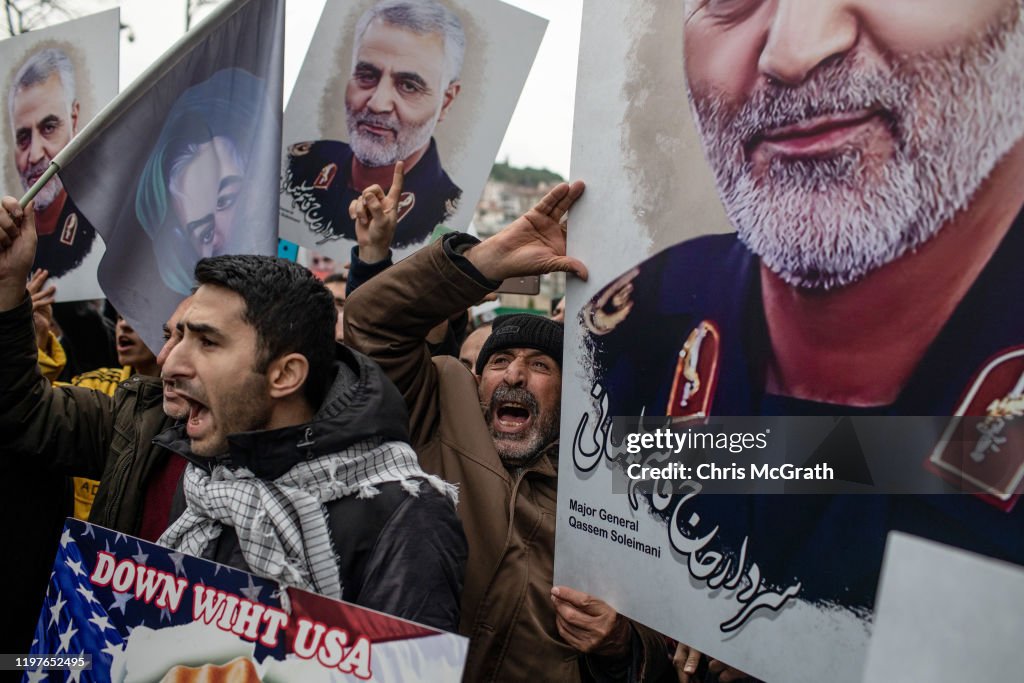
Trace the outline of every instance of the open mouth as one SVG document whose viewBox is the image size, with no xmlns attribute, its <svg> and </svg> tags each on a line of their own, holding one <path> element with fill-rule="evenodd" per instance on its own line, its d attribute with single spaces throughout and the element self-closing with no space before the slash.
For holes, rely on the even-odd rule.
<svg viewBox="0 0 1024 683">
<path fill-rule="evenodd" d="M 118 352 L 123 352 L 129 350 L 134 347 L 134 341 L 126 336 L 119 336 L 116 340 L 116 348 Z"/>
<path fill-rule="evenodd" d="M 798 123 L 768 130 L 754 137 L 748 145 L 749 150 L 763 149 L 768 152 L 788 156 L 811 156 L 827 154 L 853 142 L 874 126 L 887 126 L 886 118 L 882 112 L 875 110 L 860 110 L 860 111 L 817 116 Z"/>
<path fill-rule="evenodd" d="M 195 438 L 201 435 L 209 427 L 210 415 L 209 408 L 203 404 L 191 398 L 182 396 L 188 406 L 189 410 L 186 422 L 186 432 L 190 438 Z"/>
<path fill-rule="evenodd" d="M 521 403 L 513 402 L 500 402 L 494 411 L 494 417 L 492 424 L 496 425 L 500 431 L 508 433 L 517 433 L 522 431 L 527 428 L 532 419 L 532 414 L 529 408 Z"/>
</svg>

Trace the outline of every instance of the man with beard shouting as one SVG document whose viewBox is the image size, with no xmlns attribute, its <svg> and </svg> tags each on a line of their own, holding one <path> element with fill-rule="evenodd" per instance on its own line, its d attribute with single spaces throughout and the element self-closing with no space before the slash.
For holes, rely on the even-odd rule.
<svg viewBox="0 0 1024 683">
<path fill-rule="evenodd" d="M 668 668 L 665 641 L 656 633 L 627 620 L 600 599 L 566 587 L 552 587 L 562 364 L 563 325 L 538 315 L 499 316 L 476 361 L 477 379 L 456 357 L 431 357 L 425 338 L 433 327 L 494 291 L 505 278 L 564 270 L 586 277 L 584 264 L 565 256 L 565 225 L 558 222 L 584 189 L 582 183 L 556 186 L 535 208 L 490 239 L 480 242 L 468 235 L 453 234 L 366 281 L 346 302 L 345 342 L 375 359 L 403 393 L 410 412 L 411 439 L 424 469 L 460 486 L 460 512 L 469 545 L 460 632 L 471 638 L 464 680 L 481 681 L 504 680 L 654 680 Z M 381 188 L 372 188 L 353 207 L 357 230 L 368 231 L 385 251 L 396 225 L 394 201 L 383 202 Z"/>
</svg>

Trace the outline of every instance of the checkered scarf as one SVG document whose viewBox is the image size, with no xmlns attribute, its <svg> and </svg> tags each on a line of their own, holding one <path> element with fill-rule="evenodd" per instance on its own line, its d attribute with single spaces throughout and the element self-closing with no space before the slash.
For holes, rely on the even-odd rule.
<svg viewBox="0 0 1024 683">
<path fill-rule="evenodd" d="M 340 574 L 323 504 L 345 496 L 374 497 L 379 491 L 374 485 L 396 481 L 411 495 L 418 496 L 419 482 L 409 479 L 416 476 L 457 503 L 457 487 L 422 471 L 412 448 L 406 443 L 375 438 L 354 444 L 342 452 L 300 462 L 274 481 L 259 480 L 246 468 L 231 470 L 217 465 L 211 473 L 190 463 L 185 470 L 184 491 L 188 508 L 163 534 L 158 541 L 161 545 L 199 557 L 221 533 L 222 525 L 234 527 L 243 556 L 254 573 L 279 582 L 339 599 L 343 596 Z"/>
</svg>

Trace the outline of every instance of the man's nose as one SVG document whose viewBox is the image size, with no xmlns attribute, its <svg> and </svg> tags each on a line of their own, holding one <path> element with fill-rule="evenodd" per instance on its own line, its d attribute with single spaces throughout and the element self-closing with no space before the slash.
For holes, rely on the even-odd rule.
<svg viewBox="0 0 1024 683">
<path fill-rule="evenodd" d="M 168 358 L 176 343 L 173 338 L 167 340 L 156 357 L 157 366 L 161 368 L 161 375 L 163 375 L 162 369 L 165 365 Z"/>
<path fill-rule="evenodd" d="M 797 85 L 805 81 L 820 65 L 840 58 L 854 48 L 860 38 L 860 25 L 852 0 L 777 0 L 777 4 L 759 60 L 759 70 L 764 76 L 787 85 Z"/>
<path fill-rule="evenodd" d="M 161 377 L 165 379 L 185 378 L 191 375 L 191 364 L 188 351 L 188 345 L 182 341 L 175 343 L 172 339 L 163 347 L 157 360 L 158 364 L 162 359 Z"/>
<path fill-rule="evenodd" d="M 515 359 L 510 362 L 506 368 L 503 380 L 511 387 L 522 386 L 526 384 L 527 375 L 524 362 L 520 359 Z"/>
<path fill-rule="evenodd" d="M 36 164 L 43 160 L 47 154 L 42 136 L 35 132 L 31 133 L 31 141 L 29 147 L 29 156 L 28 160 L 30 164 Z"/>
<path fill-rule="evenodd" d="M 395 102 L 395 91 L 393 86 L 388 78 L 382 77 L 379 81 L 367 105 L 371 112 L 378 113 L 387 113 L 393 111 Z"/>
</svg>

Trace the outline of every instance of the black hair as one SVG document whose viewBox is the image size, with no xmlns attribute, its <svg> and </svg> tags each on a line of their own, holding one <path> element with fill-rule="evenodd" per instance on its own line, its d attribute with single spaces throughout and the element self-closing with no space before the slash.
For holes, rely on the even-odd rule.
<svg viewBox="0 0 1024 683">
<path fill-rule="evenodd" d="M 287 353 L 301 353 L 309 362 L 309 371 L 304 387 L 304 395 L 314 410 L 320 406 L 334 377 L 333 366 L 335 354 L 334 332 L 336 317 L 333 295 L 307 268 L 278 257 L 247 255 L 228 255 L 201 259 L 195 266 L 195 277 L 198 284 L 219 286 L 241 295 L 245 305 L 243 319 L 255 328 L 257 339 L 256 372 L 265 372 L 273 360 Z"/>
</svg>

